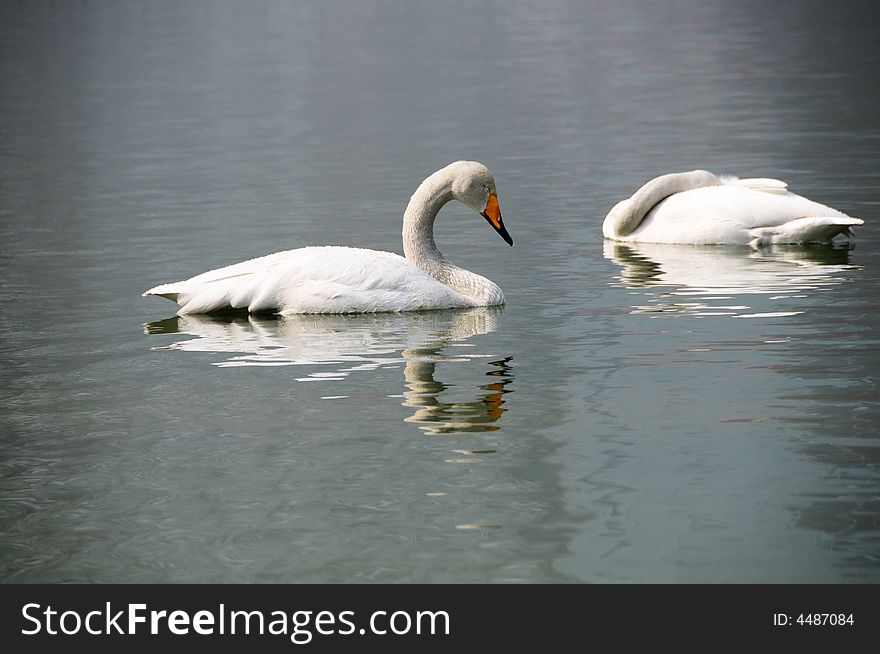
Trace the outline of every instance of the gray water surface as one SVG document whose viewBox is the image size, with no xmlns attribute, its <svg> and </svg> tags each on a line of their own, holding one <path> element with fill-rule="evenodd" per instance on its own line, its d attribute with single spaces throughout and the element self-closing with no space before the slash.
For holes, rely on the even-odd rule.
<svg viewBox="0 0 880 654">
<path fill-rule="evenodd" d="M 0 22 L 0 580 L 18 582 L 869 582 L 880 581 L 880 443 L 877 377 L 880 360 L 880 188 L 876 21 L 820 3 L 681 3 L 130 2 L 3 3 Z M 437 243 L 453 262 L 494 279 L 507 293 L 505 308 L 370 316 L 174 317 L 174 304 L 140 295 L 145 288 L 274 251 L 312 244 L 342 244 L 401 252 L 400 216 L 421 179 L 455 159 L 477 159 L 493 169 L 512 250 L 464 205 L 447 205 L 437 223 Z M 600 221 L 613 204 L 658 173 L 695 169 L 785 179 L 793 190 L 867 220 L 854 246 L 772 249 L 603 244 Z"/>
</svg>

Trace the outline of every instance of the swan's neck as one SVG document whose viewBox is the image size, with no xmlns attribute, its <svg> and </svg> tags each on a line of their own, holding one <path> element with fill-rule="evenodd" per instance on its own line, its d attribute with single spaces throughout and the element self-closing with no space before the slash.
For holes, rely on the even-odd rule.
<svg viewBox="0 0 880 654">
<path fill-rule="evenodd" d="M 403 245 L 405 257 L 412 263 L 427 273 L 432 275 L 431 268 L 441 264 L 449 264 L 434 242 L 433 230 L 435 219 L 441 208 L 453 198 L 452 181 L 444 175 L 442 170 L 428 178 L 421 184 L 411 198 L 403 217 Z"/>
<path fill-rule="evenodd" d="M 499 304 L 503 302 L 503 294 L 498 286 L 486 278 L 451 264 L 436 246 L 433 233 L 435 219 L 441 208 L 454 197 L 452 192 L 453 178 L 445 168 L 427 178 L 418 188 L 411 198 L 403 217 L 403 246 L 406 259 L 427 274 L 472 300 L 477 304 Z"/>
<path fill-rule="evenodd" d="M 637 229 L 646 216 L 659 202 L 672 195 L 697 188 L 722 184 L 720 179 L 709 171 L 696 170 L 685 173 L 672 173 L 655 178 L 644 185 L 629 198 L 620 202 L 612 208 L 605 220 L 603 231 L 606 237 L 625 237 Z"/>
</svg>

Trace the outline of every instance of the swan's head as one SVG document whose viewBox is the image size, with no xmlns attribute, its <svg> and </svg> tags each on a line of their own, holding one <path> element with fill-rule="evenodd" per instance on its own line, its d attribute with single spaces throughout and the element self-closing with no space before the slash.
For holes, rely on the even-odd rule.
<svg viewBox="0 0 880 654">
<path fill-rule="evenodd" d="M 488 168 L 481 163 L 469 161 L 459 161 L 449 165 L 447 169 L 452 175 L 452 196 L 483 216 L 492 227 L 509 245 L 513 246 L 513 240 L 504 226 L 498 202 L 495 180 Z"/>
</svg>

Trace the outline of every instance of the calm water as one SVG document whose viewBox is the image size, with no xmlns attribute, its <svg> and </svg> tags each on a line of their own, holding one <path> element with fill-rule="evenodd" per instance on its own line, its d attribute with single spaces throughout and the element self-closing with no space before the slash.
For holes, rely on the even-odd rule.
<svg viewBox="0 0 880 654">
<path fill-rule="evenodd" d="M 5 581 L 556 582 L 880 582 L 880 443 L 877 377 L 880 360 L 880 187 L 876 20 L 813 3 L 694 2 L 665 7 L 625 3 L 197 2 L 8 2 L 0 9 L 0 579 Z M 497 280 L 508 296 L 506 308 L 397 315 L 272 319 L 175 317 L 172 303 L 139 296 L 146 287 L 275 250 L 325 242 L 400 251 L 400 220 L 409 196 L 424 177 L 454 159 L 479 159 L 494 171 L 512 250 L 464 206 L 447 206 L 438 224 L 437 242 L 453 261 Z M 785 178 L 793 189 L 866 220 L 854 248 L 747 249 L 603 245 L 600 222 L 611 205 L 656 174 L 698 167 L 722 173 Z"/>
</svg>

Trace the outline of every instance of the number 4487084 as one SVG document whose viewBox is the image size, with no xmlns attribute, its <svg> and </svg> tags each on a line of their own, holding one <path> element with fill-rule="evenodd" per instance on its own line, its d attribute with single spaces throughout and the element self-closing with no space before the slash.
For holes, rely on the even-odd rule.
<svg viewBox="0 0 880 654">
<path fill-rule="evenodd" d="M 853 614 L 835 613 L 813 613 L 811 614 L 800 614 L 795 622 L 800 625 L 810 625 L 814 626 L 831 625 L 853 625 L 854 621 Z"/>
</svg>

